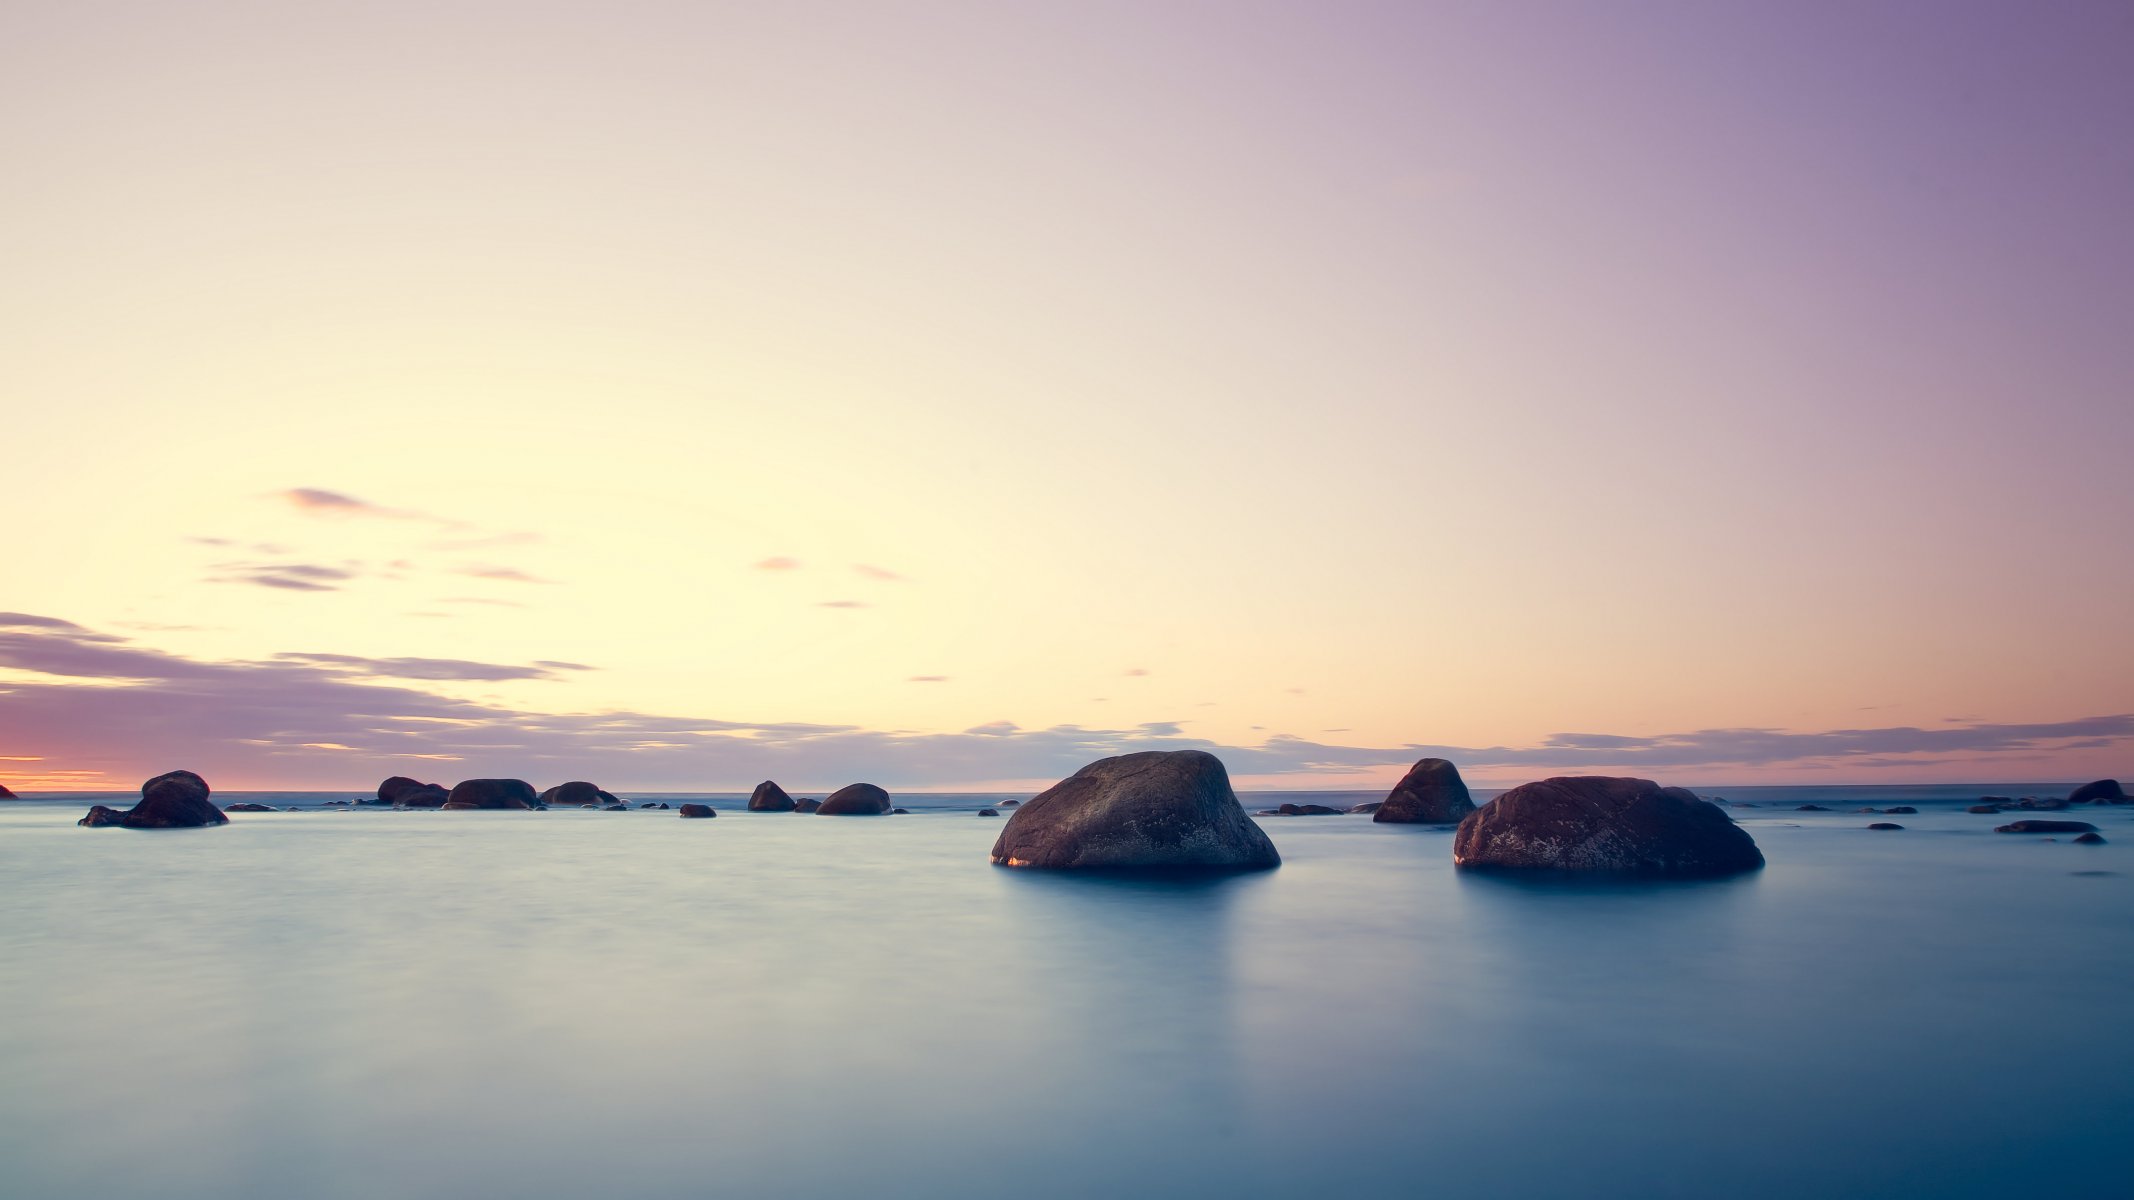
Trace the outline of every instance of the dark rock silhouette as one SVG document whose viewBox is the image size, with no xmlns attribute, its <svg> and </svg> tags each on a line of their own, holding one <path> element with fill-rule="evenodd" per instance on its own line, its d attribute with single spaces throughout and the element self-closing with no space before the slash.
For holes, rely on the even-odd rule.
<svg viewBox="0 0 2134 1200">
<path fill-rule="evenodd" d="M 710 818 L 718 816 L 715 810 L 711 805 L 696 803 L 683 803 L 678 810 L 679 816 L 686 818 Z"/>
<path fill-rule="evenodd" d="M 2101 779 L 2080 786 L 2073 790 L 2067 798 L 2069 803 L 2089 803 L 2102 801 L 2117 804 L 2128 803 L 2128 796 L 2117 779 Z"/>
<path fill-rule="evenodd" d="M 1345 810 L 1350 814 L 1367 814 L 1374 813 L 1382 807 L 1384 801 L 1373 801 L 1356 804 Z"/>
<path fill-rule="evenodd" d="M 815 813 L 822 807 L 822 802 L 814 799 L 804 798 L 795 801 L 794 812 L 805 814 Z"/>
<path fill-rule="evenodd" d="M 1278 866 L 1281 860 L 1271 841 L 1238 803 L 1221 760 L 1202 751 L 1143 752 L 1104 759 L 1088 765 L 1024 804 L 1012 815 L 992 849 L 991 861 L 1005 866 L 1068 869 L 1258 869 Z"/>
<path fill-rule="evenodd" d="M 538 797 L 530 784 L 518 779 L 474 779 L 461 782 L 451 790 L 447 803 L 441 807 L 448 810 L 503 809 L 529 810 L 537 801 Z"/>
<path fill-rule="evenodd" d="M 1910 806 L 1894 806 L 1885 810 L 1885 815 L 1916 815 L 1918 810 L 1914 807 Z"/>
<path fill-rule="evenodd" d="M 2076 844 L 2105 844 L 2106 840 L 2098 833 L 2093 831 L 2083 833 L 2072 840 Z"/>
<path fill-rule="evenodd" d="M 1966 812 L 1972 814 L 1997 814 L 2003 810 L 1998 804 L 1983 803 L 1967 807 Z"/>
<path fill-rule="evenodd" d="M 756 786 L 748 801 L 747 810 L 754 812 L 790 812 L 796 808 L 795 800 L 775 782 L 767 780 Z"/>
<path fill-rule="evenodd" d="M 1459 822 L 1476 809 L 1454 763 L 1438 758 L 1426 758 L 1417 762 L 1395 786 L 1375 812 L 1373 818 L 1375 823 L 1410 823 L 1451 824 Z"/>
<path fill-rule="evenodd" d="M 1023 803 L 1019 800 L 1012 799 L 1001 802 L 998 807 L 1003 808 L 1009 808 L 1018 807 Z"/>
<path fill-rule="evenodd" d="M 252 802 L 241 802 L 227 805 L 223 807 L 223 812 L 274 812 L 279 811 L 276 807 Z"/>
<path fill-rule="evenodd" d="M 1796 811 L 1805 811 L 1826 812 L 1831 810 L 1823 806 L 1811 803 L 1797 806 Z"/>
<path fill-rule="evenodd" d="M 625 812 L 630 811 L 629 805 L 620 801 L 601 806 L 603 811 L 616 812 Z"/>
<path fill-rule="evenodd" d="M 2015 803 L 2014 798 L 2001 796 L 1982 796 L 1979 800 L 1980 805 L 2006 805 Z"/>
<path fill-rule="evenodd" d="M 383 781 L 378 787 L 376 803 L 412 808 L 441 808 L 450 799 L 448 790 L 434 783 L 423 783 L 409 777 L 395 776 Z"/>
<path fill-rule="evenodd" d="M 1881 830 L 1892 831 L 1903 830 L 1905 827 L 1900 824 L 1885 822 L 1870 823 L 1867 827 L 1870 830 Z"/>
<path fill-rule="evenodd" d="M 1996 827 L 1995 833 L 2031 834 L 2050 833 L 2055 834 L 2097 832 L 2097 827 L 2087 822 L 2063 820 L 2027 819 Z"/>
<path fill-rule="evenodd" d="M 891 815 L 909 815 L 909 810 L 902 808 L 893 808 L 891 811 Z"/>
<path fill-rule="evenodd" d="M 610 804 L 619 802 L 616 797 L 587 781 L 570 781 L 550 788 L 540 793 L 536 801 L 541 804 L 560 805 Z"/>
<path fill-rule="evenodd" d="M 205 827 L 228 823 L 228 818 L 209 799 L 210 789 L 201 777 L 189 771 L 179 770 L 160 775 L 143 784 L 141 800 L 130 810 L 121 813 L 101 805 L 95 806 L 77 824 L 86 826 L 117 825 L 138 829 Z"/>
<path fill-rule="evenodd" d="M 1765 859 L 1751 837 L 1719 808 L 1680 788 L 1664 788 L 1646 779 L 1603 777 L 1559 777 L 1516 787 L 1467 816 L 1455 833 L 1453 852 L 1456 866 L 1489 869 L 1601 872 L 1688 877 L 1722 876 L 1761 868 Z"/>
<path fill-rule="evenodd" d="M 820 815 L 884 815 L 889 813 L 892 807 L 888 793 L 878 786 L 865 783 L 856 783 L 837 790 L 820 803 L 816 811 Z"/>
<path fill-rule="evenodd" d="M 1000 816 L 999 811 L 989 807 L 978 810 L 977 815 L 981 817 L 992 817 L 996 818 Z"/>
<path fill-rule="evenodd" d="M 1270 816 L 1340 815 L 1340 810 L 1327 806 L 1316 804 L 1283 803 L 1278 808 L 1257 810 L 1254 815 Z"/>
<path fill-rule="evenodd" d="M 1855 810 L 1858 814 L 1879 814 L 1880 810 L 1873 807 L 1862 807 Z"/>
<path fill-rule="evenodd" d="M 0 785 L 0 801 L 13 800 L 19 799 L 19 797 L 4 785 Z"/>
</svg>

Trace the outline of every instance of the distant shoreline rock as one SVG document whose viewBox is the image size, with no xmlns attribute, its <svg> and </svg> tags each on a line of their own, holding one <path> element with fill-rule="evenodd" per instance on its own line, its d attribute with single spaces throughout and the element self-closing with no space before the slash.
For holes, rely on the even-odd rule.
<svg viewBox="0 0 2134 1200">
<path fill-rule="evenodd" d="M 1476 810 L 1470 794 L 1455 765 L 1441 758 L 1426 758 L 1417 762 L 1394 787 L 1373 814 L 1374 823 L 1456 824 Z"/>
<path fill-rule="evenodd" d="M 792 812 L 797 806 L 792 797 L 775 781 L 766 780 L 758 784 L 751 794 L 747 803 L 747 812 Z"/>
<path fill-rule="evenodd" d="M 1026 802 L 1009 819 L 990 853 L 991 862 L 1005 867 L 1096 870 L 1250 870 L 1277 867 L 1282 860 L 1265 832 L 1244 812 L 1220 759 L 1199 750 L 1142 752 L 1098 760 Z"/>
<path fill-rule="evenodd" d="M 678 810 L 678 815 L 683 818 L 713 818 L 717 816 L 716 810 L 708 804 L 696 803 L 683 803 Z"/>
<path fill-rule="evenodd" d="M 842 816 L 851 815 L 888 815 L 893 807 L 888 793 L 878 786 L 866 783 L 854 783 L 838 790 L 822 801 L 816 810 L 818 815 Z"/>
<path fill-rule="evenodd" d="M 2087 822 L 2066 820 L 2025 819 L 1995 828 L 1996 833 L 2029 834 L 2092 833 L 2097 832 L 2097 827 Z"/>
<path fill-rule="evenodd" d="M 449 811 L 482 810 L 531 810 L 539 799 L 530 784 L 520 779 L 474 779 L 462 781 L 453 788 L 443 809 Z"/>
<path fill-rule="evenodd" d="M 449 791 L 440 785 L 433 783 L 424 783 L 408 777 L 394 776 L 382 781 L 377 790 L 377 803 L 408 808 L 441 808 L 449 801 Z"/>
<path fill-rule="evenodd" d="M 589 782 L 580 780 L 568 782 L 551 787 L 539 794 L 535 803 L 543 805 L 559 805 L 612 804 L 621 802 L 617 797 Z"/>
<path fill-rule="evenodd" d="M 2118 779 L 2100 779 L 2080 786 L 2073 790 L 2067 798 L 2069 804 L 2105 802 L 2115 804 L 2127 804 L 2129 799 Z"/>
<path fill-rule="evenodd" d="M 193 828 L 228 824 L 228 817 L 209 800 L 210 790 L 205 780 L 191 771 L 177 770 L 156 777 L 143 784 L 141 799 L 131 810 L 121 812 L 102 805 L 93 806 L 76 824 L 89 827 L 116 826 L 138 829 Z"/>
<path fill-rule="evenodd" d="M 1760 869 L 1766 862 L 1750 835 L 1718 808 L 1682 788 L 1664 788 L 1650 780 L 1608 777 L 1561 777 L 1515 787 L 1469 815 L 1454 833 L 1455 866 L 1514 871 L 1598 872 L 1671 877 L 1716 877 Z"/>
</svg>

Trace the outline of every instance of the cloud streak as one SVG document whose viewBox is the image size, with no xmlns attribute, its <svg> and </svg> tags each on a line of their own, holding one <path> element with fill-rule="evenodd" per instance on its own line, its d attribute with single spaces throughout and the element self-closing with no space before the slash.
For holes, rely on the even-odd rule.
<svg viewBox="0 0 2134 1200">
<path fill-rule="evenodd" d="M 1006 719 L 950 733 L 915 733 L 809 723 L 720 719 L 630 712 L 558 713 L 518 709 L 442 696 L 401 682 L 528 680 L 580 666 L 549 661 L 524 666 L 291 652 L 267 661 L 203 661 L 131 644 L 53 617 L 0 615 L 0 665 L 45 677 L 0 684 L 0 754 L 44 758 L 57 769 L 103 771 L 121 780 L 181 765 L 289 786 L 347 787 L 404 759 L 459 763 L 462 775 L 601 776 L 637 786 L 705 790 L 770 776 L 826 784 L 864 777 L 900 787 L 1063 777 L 1092 759 L 1144 749 L 1202 749 L 1222 756 L 1234 775 L 1328 782 L 1439 755 L 1473 770 L 1557 773 L 1600 770 L 1679 778 L 1776 765 L 1863 769 L 2004 756 L 2003 761 L 2040 762 L 2076 747 L 2134 750 L 2134 713 L 2038 723 L 1968 723 L 1930 729 L 1905 726 L 1801 732 L 1756 728 L 1720 728 L 1651 736 L 1562 732 L 1530 746 L 1342 746 L 1276 734 L 1255 745 L 1229 745 L 1185 735 L 1179 722 L 1150 722 L 1132 729 L 1093 729 L 1069 724 L 1027 730 Z M 306 748 L 331 744 L 352 749 L 325 756 Z"/>
</svg>

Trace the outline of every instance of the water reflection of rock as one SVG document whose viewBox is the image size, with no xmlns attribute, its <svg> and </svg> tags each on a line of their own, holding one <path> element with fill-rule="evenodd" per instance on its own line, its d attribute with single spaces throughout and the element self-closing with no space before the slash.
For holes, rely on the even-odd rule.
<svg viewBox="0 0 2134 1200">
<path fill-rule="evenodd" d="M 1118 1189 L 1148 1194 L 1172 1189 L 1190 1193 L 1196 1179 L 1233 1173 L 1238 1155 L 1249 1151 L 1238 1106 L 1243 1092 L 1234 925 L 1239 901 L 1264 883 L 1266 875 L 1168 876 L 1002 871 L 1005 913 L 1019 933 L 1019 949 L 1008 969 L 1025 972 L 1034 997 L 1021 1067 L 1046 1072 L 1049 1085 L 1029 1100 L 1053 1111 L 1025 1114 L 1008 1136 L 1031 1175 L 1076 1180 L 1078 1195 Z M 1069 1142 L 1055 1136 L 1063 1128 L 1077 1131 Z"/>
</svg>

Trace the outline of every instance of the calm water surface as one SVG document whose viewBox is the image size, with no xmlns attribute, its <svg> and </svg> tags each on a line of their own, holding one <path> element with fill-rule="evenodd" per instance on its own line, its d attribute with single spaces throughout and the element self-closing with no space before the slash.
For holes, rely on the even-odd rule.
<svg viewBox="0 0 2134 1200">
<path fill-rule="evenodd" d="M 152 833 L 74 827 L 87 799 L 0 807 L 0 1195 L 18 1198 L 905 1196 L 1298 1196 L 1911 1197 L 2127 1195 L 2122 1144 L 2134 1112 L 2134 808 L 2082 808 L 2113 842 L 2096 848 L 2004 835 L 1953 805 L 1976 788 L 1727 791 L 1771 863 L 1760 875 L 1714 884 L 1547 886 L 1453 872 L 1448 832 L 1337 817 L 1265 820 L 1286 861 L 1278 871 L 1220 881 L 1152 883 L 1004 871 L 984 861 L 1001 822 L 972 816 L 970 797 L 909 797 L 913 816 L 860 821 L 735 812 L 687 823 L 668 813 L 237 813 L 225 829 Z M 1900 834 L 1865 831 L 1869 816 L 1774 809 L 1803 802 L 1922 805 Z"/>
</svg>

